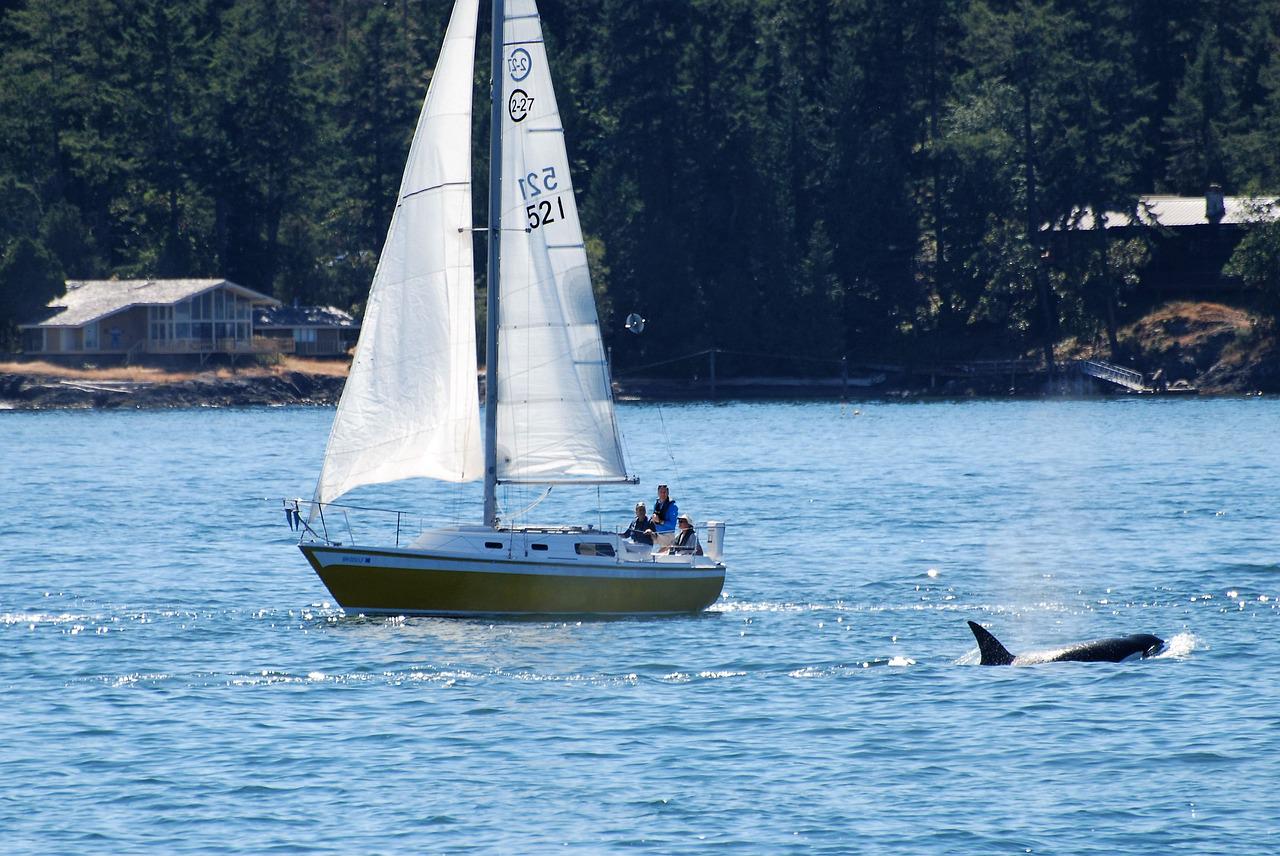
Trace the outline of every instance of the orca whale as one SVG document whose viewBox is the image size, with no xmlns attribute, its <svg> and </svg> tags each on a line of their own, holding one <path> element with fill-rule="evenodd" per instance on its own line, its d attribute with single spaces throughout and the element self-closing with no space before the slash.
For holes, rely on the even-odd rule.
<svg viewBox="0 0 1280 856">
<path fill-rule="evenodd" d="M 1037 663 L 1071 661 L 1078 662 L 1119 662 L 1135 655 L 1147 658 L 1160 653 L 1164 647 L 1164 640 L 1149 634 L 1138 634 L 1121 637 L 1111 637 L 1079 643 L 1058 649 L 1018 656 L 1013 655 L 988 631 L 974 621 L 967 621 L 979 645 L 980 665 L 1028 665 Z"/>
</svg>

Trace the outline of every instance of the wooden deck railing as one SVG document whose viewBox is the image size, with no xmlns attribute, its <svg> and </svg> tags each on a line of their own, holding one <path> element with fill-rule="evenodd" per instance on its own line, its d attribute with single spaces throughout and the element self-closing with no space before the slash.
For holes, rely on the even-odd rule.
<svg viewBox="0 0 1280 856">
<path fill-rule="evenodd" d="M 214 353 L 249 354 L 294 353 L 295 342 L 290 339 L 255 336 L 251 339 L 218 338 L 214 339 L 181 339 L 147 343 L 146 352 L 153 354 L 205 354 Z"/>
</svg>

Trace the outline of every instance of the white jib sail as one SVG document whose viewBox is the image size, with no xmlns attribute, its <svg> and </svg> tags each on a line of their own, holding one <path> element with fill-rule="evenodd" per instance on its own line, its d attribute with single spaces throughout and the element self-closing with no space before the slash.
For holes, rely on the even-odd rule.
<svg viewBox="0 0 1280 856">
<path fill-rule="evenodd" d="M 499 480 L 508 482 L 617 481 L 627 476 L 617 428 L 608 373 L 558 109 L 535 0 L 507 0 L 504 25 L 502 216 L 499 331 L 497 463 Z"/>
<path fill-rule="evenodd" d="M 368 299 L 354 360 L 335 417 L 316 493 L 319 502 L 331 501 L 357 486 L 421 477 L 460 482 L 479 478 L 483 471 L 475 347 L 471 164 L 471 118 L 475 38 L 478 0 L 457 0 L 408 156 L 396 207 Z"/>
</svg>

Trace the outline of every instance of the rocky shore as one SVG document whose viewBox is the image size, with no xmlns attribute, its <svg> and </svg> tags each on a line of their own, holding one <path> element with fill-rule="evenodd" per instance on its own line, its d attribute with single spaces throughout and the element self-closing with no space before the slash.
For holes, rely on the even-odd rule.
<svg viewBox="0 0 1280 856">
<path fill-rule="evenodd" d="M 283 405 L 323 405 L 337 403 L 345 379 L 340 376 L 293 371 L 276 374 L 222 376 L 212 373 L 171 380 L 119 380 L 18 373 L 0 374 L 0 409 L 20 410 L 71 409 L 141 409 Z"/>
</svg>

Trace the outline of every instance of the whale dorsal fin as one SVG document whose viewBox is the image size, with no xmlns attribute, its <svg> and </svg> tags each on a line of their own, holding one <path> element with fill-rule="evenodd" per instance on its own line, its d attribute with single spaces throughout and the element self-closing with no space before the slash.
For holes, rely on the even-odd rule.
<svg viewBox="0 0 1280 856">
<path fill-rule="evenodd" d="M 976 639 L 980 650 L 980 665 L 1010 665 L 1014 660 L 1014 656 L 990 633 L 978 624 L 972 621 L 967 622 Z"/>
</svg>

